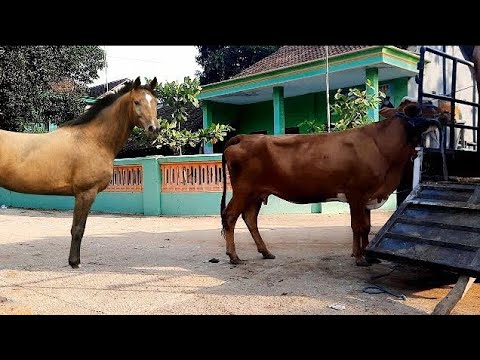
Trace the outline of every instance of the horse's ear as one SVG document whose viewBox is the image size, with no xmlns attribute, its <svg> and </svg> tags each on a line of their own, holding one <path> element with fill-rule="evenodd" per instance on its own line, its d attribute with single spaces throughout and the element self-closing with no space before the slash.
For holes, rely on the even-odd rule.
<svg viewBox="0 0 480 360">
<path fill-rule="evenodd" d="M 150 85 L 150 87 L 153 91 L 157 85 L 157 79 L 155 76 L 154 78 L 151 82 Z"/>
<path fill-rule="evenodd" d="M 133 86 L 135 89 L 139 87 L 141 84 L 141 82 L 140 77 L 137 77 L 134 82 Z"/>
<path fill-rule="evenodd" d="M 407 117 L 415 117 L 419 115 L 421 111 L 420 107 L 417 104 L 413 103 L 408 105 L 403 109 L 403 111 Z"/>
</svg>

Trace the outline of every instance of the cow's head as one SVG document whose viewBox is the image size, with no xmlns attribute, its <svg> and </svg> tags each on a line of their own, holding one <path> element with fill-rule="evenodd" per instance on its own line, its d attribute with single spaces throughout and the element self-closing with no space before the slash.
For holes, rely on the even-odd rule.
<svg viewBox="0 0 480 360">
<path fill-rule="evenodd" d="M 422 136 L 438 129 L 440 130 L 442 125 L 446 124 L 450 118 L 449 114 L 444 111 L 430 102 L 423 103 L 420 107 L 416 99 L 405 97 L 397 108 L 384 108 L 380 110 L 380 115 L 386 118 L 396 117 L 402 119 L 406 127 L 408 140 L 412 145 L 416 145 L 421 140 Z"/>
<path fill-rule="evenodd" d="M 407 105 L 403 109 L 403 118 L 406 122 L 408 131 L 409 139 L 413 140 L 416 144 L 421 136 L 433 131 L 437 129 L 441 129 L 441 123 L 439 118 L 443 115 L 437 111 L 439 109 L 432 105 L 427 107 L 421 107 L 416 103 L 412 103 Z"/>
</svg>

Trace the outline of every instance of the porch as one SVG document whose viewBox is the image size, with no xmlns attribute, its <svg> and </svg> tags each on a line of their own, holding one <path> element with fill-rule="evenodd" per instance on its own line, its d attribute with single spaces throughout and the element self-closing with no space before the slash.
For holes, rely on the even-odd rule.
<svg viewBox="0 0 480 360">
<path fill-rule="evenodd" d="M 259 68 L 259 72 L 251 73 L 228 80 L 208 85 L 204 87 L 199 97 L 203 105 L 203 124 L 205 128 L 213 123 L 229 124 L 235 128 L 237 134 L 261 133 L 277 135 L 288 133 L 306 133 L 306 128 L 300 125 L 304 120 L 315 121 L 318 125 L 327 124 L 326 87 L 326 62 L 325 57 L 309 61 L 272 69 Z M 337 55 L 330 56 L 328 66 L 329 72 L 330 104 L 337 89 L 347 89 L 351 87 L 363 87 L 367 78 L 372 83 L 374 91 L 383 90 L 394 105 L 398 105 L 401 99 L 408 94 L 408 80 L 417 74 L 416 66 L 419 58 L 416 54 L 391 46 L 369 46 Z M 221 145 L 214 149 L 211 145 L 205 149 L 205 153 L 221 152 Z M 374 120 L 379 120 L 378 108 L 369 113 Z M 335 117 L 331 117 L 332 124 L 336 121 Z"/>
</svg>

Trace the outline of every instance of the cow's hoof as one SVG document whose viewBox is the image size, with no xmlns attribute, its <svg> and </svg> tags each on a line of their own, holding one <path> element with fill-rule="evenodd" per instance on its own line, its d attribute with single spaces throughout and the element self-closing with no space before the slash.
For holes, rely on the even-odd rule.
<svg viewBox="0 0 480 360">
<path fill-rule="evenodd" d="M 234 258 L 236 259 L 230 259 L 230 263 L 234 265 L 241 265 L 246 264 L 246 261 L 242 260 L 238 258 Z"/>
<path fill-rule="evenodd" d="M 356 261 L 356 265 L 359 266 L 365 266 L 363 267 L 371 266 L 371 264 L 363 257 L 359 258 L 357 258 Z"/>
<path fill-rule="evenodd" d="M 267 252 L 262 252 L 263 258 L 266 259 L 274 259 L 276 258 L 275 255 L 271 254 L 273 253 Z"/>
<path fill-rule="evenodd" d="M 381 263 L 381 260 L 376 258 L 366 258 L 366 261 L 370 264 L 377 264 Z"/>
</svg>

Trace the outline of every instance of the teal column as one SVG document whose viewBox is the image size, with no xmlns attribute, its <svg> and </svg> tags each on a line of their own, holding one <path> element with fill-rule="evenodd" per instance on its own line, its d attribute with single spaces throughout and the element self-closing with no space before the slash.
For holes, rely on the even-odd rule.
<svg viewBox="0 0 480 360">
<path fill-rule="evenodd" d="M 404 77 L 406 78 L 398 78 L 391 81 L 392 91 L 392 102 L 395 107 L 399 106 L 401 101 L 404 97 L 408 95 L 408 84 L 409 78 Z"/>
<path fill-rule="evenodd" d="M 56 130 L 58 126 L 56 124 L 49 122 L 48 125 L 48 131 L 50 132 Z"/>
<path fill-rule="evenodd" d="M 285 134 L 285 122 L 284 99 L 284 87 L 273 87 L 273 96 L 274 118 L 274 135 Z"/>
<path fill-rule="evenodd" d="M 11 191 L 5 189 L 1 187 L 0 188 L 0 207 L 3 205 L 9 207 L 12 205 L 11 198 Z"/>
<path fill-rule="evenodd" d="M 161 215 L 161 176 L 159 163 L 157 157 L 152 158 L 146 158 L 142 160 L 143 172 L 143 201 L 144 215 Z"/>
<path fill-rule="evenodd" d="M 373 89 L 369 88 L 367 88 L 367 94 L 378 94 L 378 87 L 379 89 L 378 80 L 378 68 L 367 68 L 366 71 L 366 80 L 370 80 L 371 84 L 373 87 Z M 377 105 L 376 109 L 369 109 L 368 112 L 368 116 L 375 121 L 379 121 L 379 109 Z"/>
<path fill-rule="evenodd" d="M 212 124 L 213 120 L 213 118 L 212 103 L 208 101 L 204 101 L 202 105 L 203 119 L 203 128 L 207 128 L 208 127 Z M 213 152 L 213 146 L 211 143 L 208 143 L 204 144 L 204 153 L 207 154 L 212 154 Z"/>
</svg>

